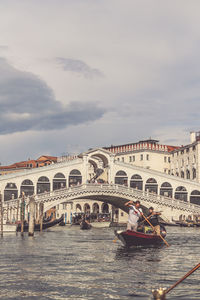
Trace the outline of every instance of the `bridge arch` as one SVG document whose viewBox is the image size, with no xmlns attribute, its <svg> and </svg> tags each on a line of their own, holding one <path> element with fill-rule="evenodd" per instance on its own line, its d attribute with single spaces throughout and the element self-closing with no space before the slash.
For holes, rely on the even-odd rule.
<svg viewBox="0 0 200 300">
<path fill-rule="evenodd" d="M 135 174 L 131 177 L 130 182 L 130 187 L 141 190 L 143 189 L 143 181 L 141 176 L 137 174 Z"/>
<path fill-rule="evenodd" d="M 53 179 L 53 190 L 56 190 L 61 188 L 65 188 L 66 186 L 66 179 L 64 174 L 60 172 L 58 173 L 56 173 Z"/>
<path fill-rule="evenodd" d="M 4 191 L 4 201 L 8 201 L 9 200 L 18 198 L 18 190 L 16 184 L 12 182 L 8 183 L 7 183 L 5 188 Z"/>
<path fill-rule="evenodd" d="M 145 186 L 145 191 L 149 190 L 147 191 L 155 193 L 157 194 L 158 192 L 158 186 L 157 182 L 155 178 L 150 178 L 148 179 L 147 180 Z"/>
<path fill-rule="evenodd" d="M 32 181 L 28 179 L 27 179 L 23 180 L 23 181 L 20 188 L 20 196 L 22 196 L 23 191 L 26 196 L 30 196 L 34 194 L 34 186 Z"/>
<path fill-rule="evenodd" d="M 173 189 L 170 183 L 169 182 L 165 182 L 161 184 L 160 191 L 160 195 L 170 197 L 172 197 L 173 191 Z"/>
<path fill-rule="evenodd" d="M 79 184 L 83 183 L 82 182 L 82 177 L 81 173 L 78 169 L 74 169 L 70 171 L 69 176 L 69 186 L 73 186 Z"/>
<path fill-rule="evenodd" d="M 125 171 L 121 170 L 120 170 L 116 173 L 115 178 L 115 184 L 126 185 L 128 184 L 128 177 Z"/>
<path fill-rule="evenodd" d="M 45 176 L 42 176 L 38 179 L 37 184 L 37 194 L 43 193 L 45 192 L 49 192 L 50 190 L 50 183 L 49 178 Z"/>
<path fill-rule="evenodd" d="M 181 200 L 186 202 L 187 200 L 188 193 L 185 187 L 184 186 L 180 186 L 176 188 L 175 193 L 175 199 Z"/>
<path fill-rule="evenodd" d="M 198 190 L 193 190 L 190 195 L 190 203 L 191 203 L 195 204 L 200 205 L 200 191 Z"/>
<path fill-rule="evenodd" d="M 102 203 L 101 209 L 102 213 L 109 213 L 109 205 L 106 203 Z"/>
<path fill-rule="evenodd" d="M 91 210 L 91 208 L 89 204 L 87 203 L 85 203 L 83 207 L 84 213 L 87 214 L 85 215 L 90 214 Z"/>
</svg>

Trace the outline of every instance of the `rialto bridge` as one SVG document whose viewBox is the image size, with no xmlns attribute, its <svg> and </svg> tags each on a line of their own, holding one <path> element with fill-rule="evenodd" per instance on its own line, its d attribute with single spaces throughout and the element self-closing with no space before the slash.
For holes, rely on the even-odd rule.
<svg viewBox="0 0 200 300">
<path fill-rule="evenodd" d="M 40 202 L 44 204 L 44 212 L 51 208 L 63 203 L 72 203 L 81 200 L 86 202 L 91 201 L 102 201 L 126 211 L 124 204 L 127 200 L 135 200 L 139 199 L 144 207 L 154 206 L 157 209 L 162 210 L 163 217 L 167 220 L 178 219 L 181 215 L 186 217 L 200 214 L 200 184 L 191 180 L 187 180 L 155 171 L 150 169 L 146 169 L 129 164 L 121 162 L 115 160 L 115 155 L 103 149 L 95 149 L 82 154 L 77 158 L 71 161 L 63 162 L 48 166 L 2 176 L 0 180 L 0 188 L 3 200 L 5 213 L 8 219 L 12 220 L 15 215 L 15 220 L 19 218 L 19 209 L 22 192 L 27 198 L 26 202 L 28 205 L 28 196 L 34 196 L 37 206 Z"/>
</svg>

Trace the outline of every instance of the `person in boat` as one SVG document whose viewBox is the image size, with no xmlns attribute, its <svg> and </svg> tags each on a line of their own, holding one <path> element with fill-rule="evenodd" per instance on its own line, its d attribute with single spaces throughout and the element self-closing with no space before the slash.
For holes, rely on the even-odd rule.
<svg viewBox="0 0 200 300">
<path fill-rule="evenodd" d="M 139 220 L 143 215 L 142 209 L 140 207 L 140 202 L 141 201 L 137 200 L 134 205 L 133 201 L 129 201 L 125 203 L 126 204 L 124 205 L 129 207 L 129 214 L 127 226 L 127 230 L 130 230 L 137 231 L 138 226 L 138 222 Z"/>
<path fill-rule="evenodd" d="M 150 222 L 154 228 L 154 232 L 156 235 L 160 235 L 160 226 L 158 218 L 159 214 L 160 215 L 162 214 L 159 212 L 155 212 L 153 207 L 150 207 L 149 210 L 147 217 L 147 218 Z M 149 227 L 149 224 L 146 220 L 145 224 L 146 226 L 145 225 L 146 229 L 145 232 L 147 233 L 148 230 L 152 228 Z"/>
</svg>

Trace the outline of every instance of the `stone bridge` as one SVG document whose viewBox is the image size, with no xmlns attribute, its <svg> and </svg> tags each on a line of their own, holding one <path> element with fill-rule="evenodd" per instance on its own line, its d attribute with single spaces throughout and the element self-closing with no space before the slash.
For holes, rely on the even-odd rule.
<svg viewBox="0 0 200 300">
<path fill-rule="evenodd" d="M 39 203 L 44 203 L 44 212 L 48 210 L 52 207 L 62 203 L 70 202 L 79 199 L 90 199 L 105 202 L 121 209 L 126 212 L 128 210 L 124 203 L 130 200 L 135 201 L 139 199 L 144 210 L 150 206 L 154 206 L 156 210 L 162 211 L 162 216 L 164 220 L 169 222 L 174 219 L 177 220 L 181 217 L 186 217 L 200 214 L 200 206 L 172 198 L 159 195 L 152 193 L 131 188 L 126 186 L 113 184 L 84 184 L 73 187 L 60 189 L 50 192 L 37 195 L 34 196 L 36 205 L 39 209 Z M 7 220 L 19 219 L 20 198 L 15 200 L 11 200 L 4 203 L 4 210 Z M 28 208 L 29 198 L 25 199 L 28 214 Z"/>
</svg>

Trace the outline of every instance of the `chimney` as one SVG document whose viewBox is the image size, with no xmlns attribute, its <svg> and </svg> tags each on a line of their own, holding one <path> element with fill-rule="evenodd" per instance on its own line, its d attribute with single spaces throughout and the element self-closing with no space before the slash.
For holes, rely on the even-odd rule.
<svg viewBox="0 0 200 300">
<path fill-rule="evenodd" d="M 190 139 L 191 143 L 194 143 L 196 140 L 196 132 L 190 132 Z"/>
</svg>

